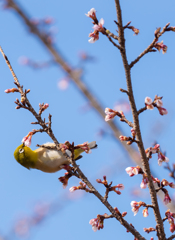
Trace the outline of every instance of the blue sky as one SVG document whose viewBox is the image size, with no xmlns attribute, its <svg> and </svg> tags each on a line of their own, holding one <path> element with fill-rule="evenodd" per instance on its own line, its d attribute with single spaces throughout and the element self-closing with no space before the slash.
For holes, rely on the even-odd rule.
<svg viewBox="0 0 175 240">
<path fill-rule="evenodd" d="M 59 142 L 73 141 L 77 144 L 89 141 L 96 140 L 99 148 L 90 155 L 85 154 L 79 162 L 82 170 L 103 195 L 105 189 L 94 181 L 106 174 L 108 179 L 115 184 L 122 183 L 126 186 L 121 196 L 111 193 L 109 200 L 113 207 L 118 207 L 121 212 L 127 211 L 126 220 L 132 223 L 142 234 L 144 227 L 155 226 L 152 210 L 148 218 L 143 218 L 141 211 L 134 217 L 129 203 L 133 200 L 138 201 L 142 200 L 149 204 L 150 200 L 147 189 L 141 191 L 142 197 L 131 196 L 131 189 L 140 185 L 141 177 L 129 178 L 125 171 L 126 167 L 135 165 L 121 147 L 121 145 L 110 137 L 110 130 L 103 119 L 92 109 L 83 112 L 88 103 L 76 87 L 73 82 L 69 81 L 69 86 L 65 91 L 58 89 L 58 82 L 66 75 L 55 64 L 43 69 L 35 69 L 19 64 L 20 57 L 25 56 L 33 61 L 40 62 L 51 61 L 52 57 L 36 37 L 30 33 L 19 17 L 11 10 L 1 7 L 0 22 L 1 35 L 0 44 L 8 57 L 20 82 L 26 89 L 30 88 L 29 99 L 36 111 L 39 103 L 49 103 L 49 108 L 43 113 L 43 117 L 47 118 L 48 114 L 52 113 L 53 131 Z M 70 195 L 68 188 L 78 184 L 78 180 L 73 177 L 64 191 L 57 178 L 64 175 L 64 171 L 53 174 L 49 174 L 34 170 L 29 171 L 21 166 L 14 160 L 13 153 L 16 147 L 20 144 L 23 137 L 35 127 L 29 123 L 36 120 L 31 114 L 23 109 L 16 111 L 14 101 L 20 94 L 4 94 L 5 89 L 14 87 L 13 79 L 4 59 L 0 57 L 1 79 L 0 83 L 1 119 L 1 146 L 2 151 L 0 165 L 0 188 L 1 192 L 0 223 L 0 234 L 10 237 L 13 229 L 18 220 L 27 216 L 33 216 L 37 204 L 50 204 L 51 212 L 45 220 L 30 231 L 30 238 L 35 239 L 73 239 L 100 239 L 111 238 L 115 236 L 129 240 L 134 238 L 114 219 L 105 220 L 104 229 L 94 233 L 88 221 L 100 214 L 108 213 L 107 209 L 91 194 L 74 193 Z M 106 28 L 115 33 L 116 27 L 114 20 L 116 20 L 116 14 L 114 1 L 56 1 L 52 0 L 22 1 L 18 3 L 23 7 L 31 18 L 40 19 L 47 17 L 53 17 L 54 21 L 52 30 L 58 29 L 55 35 L 55 44 L 68 63 L 73 67 L 79 67 L 79 52 L 84 51 L 95 59 L 83 64 L 83 80 L 99 100 L 103 106 L 113 108 L 116 102 L 127 101 L 127 96 L 119 91 L 120 87 L 126 89 L 124 70 L 119 52 L 104 36 L 100 35 L 100 40 L 93 44 L 88 43 L 88 35 L 92 29 L 91 20 L 84 15 L 93 7 L 97 10 L 97 19 L 104 18 Z M 132 70 L 132 77 L 134 93 L 138 109 L 144 106 L 144 97 L 149 96 L 153 99 L 156 94 L 163 97 L 164 106 L 168 111 L 168 115 L 160 116 L 157 110 L 147 111 L 140 115 L 140 121 L 145 148 L 150 147 L 155 140 L 159 143 L 162 150 L 166 152 L 171 165 L 174 161 L 174 123 L 175 119 L 174 108 L 174 59 L 175 49 L 174 45 L 175 33 L 169 31 L 160 38 L 168 47 L 167 53 L 163 55 L 162 52 L 148 53 Z M 129 62 L 135 59 L 152 41 L 154 37 L 154 32 L 157 27 L 164 27 L 166 23 L 171 22 L 171 27 L 175 25 L 174 11 L 175 7 L 175 2 L 171 1 L 167 4 L 162 0 L 148 1 L 144 2 L 138 0 L 130 1 L 122 0 L 123 23 L 132 21 L 132 25 L 140 30 L 140 34 L 135 37 L 130 29 L 125 31 L 127 54 Z M 165 178 L 170 181 L 167 171 L 162 167 L 158 167 L 156 155 L 150 162 L 156 176 L 161 179 Z M 51 141 L 47 135 L 39 133 L 33 137 L 31 148 L 35 149 L 36 145 Z M 114 120 L 126 135 L 130 135 L 130 130 L 127 125 L 116 119 Z M 98 133 L 100 129 L 109 132 L 103 138 L 99 138 Z M 165 207 L 160 201 L 162 217 L 164 217 Z M 164 224 L 168 236 L 170 235 L 168 222 Z M 127 119 L 132 120 L 131 113 L 126 113 Z M 148 235 L 143 233 L 148 240 L 154 233 Z"/>
</svg>

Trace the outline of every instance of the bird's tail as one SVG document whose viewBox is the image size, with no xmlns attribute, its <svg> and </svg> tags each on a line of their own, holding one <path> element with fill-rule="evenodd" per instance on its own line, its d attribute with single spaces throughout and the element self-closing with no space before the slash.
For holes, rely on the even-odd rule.
<svg viewBox="0 0 175 240">
<path fill-rule="evenodd" d="M 98 144 L 97 146 L 96 141 L 93 141 L 89 143 L 90 150 L 91 149 L 97 148 Z"/>
<path fill-rule="evenodd" d="M 74 154 L 74 159 L 77 160 L 81 158 L 83 157 L 80 155 L 80 154 L 84 152 L 84 150 L 80 148 L 76 149 L 75 147 Z M 92 149 L 97 148 L 97 146 L 96 141 L 91 141 L 93 142 L 88 143 L 89 148 Z"/>
</svg>

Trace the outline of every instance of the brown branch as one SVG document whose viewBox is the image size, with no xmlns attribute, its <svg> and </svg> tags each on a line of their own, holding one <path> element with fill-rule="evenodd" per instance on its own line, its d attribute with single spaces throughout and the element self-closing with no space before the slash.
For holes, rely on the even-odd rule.
<svg viewBox="0 0 175 240">
<path fill-rule="evenodd" d="M 96 197 L 106 206 L 111 213 L 121 224 L 122 225 L 129 231 L 139 240 L 146 240 L 145 238 L 141 236 L 139 232 L 134 228 L 125 220 L 124 219 L 120 214 L 116 213 L 116 212 L 112 206 L 109 203 L 94 187 L 89 181 L 83 173 L 75 162 L 74 160 L 73 162 L 71 158 L 70 160 L 72 165 L 76 170 L 78 174 L 81 179 L 89 188 Z"/>
<path fill-rule="evenodd" d="M 116 40 L 118 40 L 118 36 L 115 35 L 108 30 L 109 29 L 103 28 L 107 31 L 106 32 L 108 35 Z"/>
<path fill-rule="evenodd" d="M 155 37 L 151 44 L 138 56 L 135 60 L 130 63 L 129 68 L 132 68 L 144 55 L 151 51 L 159 37 L 163 35 L 161 34 L 164 34 L 166 30 L 169 25 L 169 23 L 167 23 L 160 33 L 159 32 L 158 36 L 155 36 Z"/>
<path fill-rule="evenodd" d="M 127 94 L 128 96 L 129 94 L 129 92 L 127 90 L 120 88 L 120 91 Z"/>
<path fill-rule="evenodd" d="M 167 239 L 167 240 L 171 240 L 175 238 L 175 234 L 173 235 L 168 238 Z"/>
<path fill-rule="evenodd" d="M 118 37 L 113 34 L 108 30 L 106 28 L 102 28 L 105 30 L 101 32 L 103 35 L 107 36 L 107 37 L 112 44 L 120 50 L 120 46 L 113 41 L 111 37 L 112 37 L 117 40 L 118 40 Z"/>
<path fill-rule="evenodd" d="M 153 207 L 154 207 L 154 213 L 157 224 L 157 232 L 159 240 L 163 240 L 165 239 L 165 235 L 163 223 L 160 213 L 157 197 L 153 182 L 152 180 L 150 168 L 147 159 L 141 135 L 139 122 L 136 105 L 135 102 L 132 87 L 131 76 L 131 72 L 130 74 L 131 67 L 128 63 L 127 57 L 126 55 L 125 44 L 124 31 L 123 27 L 121 10 L 119 0 L 115 0 L 116 9 L 117 13 L 117 18 L 119 29 L 118 27 L 119 39 L 119 44 L 121 47 L 120 53 L 121 53 L 122 58 L 125 71 L 127 86 L 127 90 L 129 93 L 129 99 L 131 107 L 133 118 L 134 128 L 136 132 L 136 138 L 139 142 L 138 143 L 138 148 L 141 155 L 141 159 L 144 171 L 147 174 L 149 182 L 148 183 L 149 190 Z"/>
<path fill-rule="evenodd" d="M 63 57 L 61 53 L 60 55 L 58 51 L 51 43 L 47 42 L 45 37 L 41 34 L 39 30 L 36 26 L 32 24 L 29 18 L 25 12 L 13 0 L 7 0 L 8 4 L 8 6 L 15 10 L 16 13 L 21 17 L 24 22 L 29 28 L 30 32 L 31 32 L 36 35 L 50 53 L 57 64 L 59 66 L 60 66 L 73 81 L 82 94 L 87 98 L 91 105 L 103 119 L 105 118 L 104 107 L 101 106 L 101 105 L 95 96 L 94 97 L 90 90 L 81 79 L 80 76 L 80 72 L 75 70 L 73 71 L 67 63 Z M 113 132 L 114 139 L 120 142 L 122 147 L 127 151 L 131 158 L 132 159 L 137 163 L 135 164 L 140 164 L 140 159 L 135 157 L 137 156 L 136 151 L 132 147 L 127 145 L 122 142 L 119 141 L 119 136 L 123 134 L 118 126 L 112 121 L 108 121 L 107 123 Z"/>
<path fill-rule="evenodd" d="M 88 192 L 93 193 L 109 210 L 114 217 L 139 240 L 147 240 L 141 236 L 139 232 L 138 232 L 133 228 L 132 228 L 126 220 L 124 220 L 122 216 L 116 212 L 112 206 L 107 202 L 105 198 L 101 196 L 97 190 L 96 190 L 83 173 L 73 159 L 73 154 L 71 159 L 70 157 L 69 157 L 65 154 L 68 160 L 72 165 L 74 169 L 74 172 L 69 172 L 70 176 L 73 175 L 82 180 L 89 188 Z M 42 120 L 40 115 L 36 113 L 36 112 L 31 105 L 29 101 L 26 96 L 25 102 L 28 107 L 28 109 L 35 117 L 38 121 L 38 122 L 43 128 L 46 133 L 51 137 L 54 142 L 56 146 L 57 150 L 60 150 L 59 145 L 59 143 L 55 137 L 51 129 L 51 116 L 49 113 L 49 124 L 48 122 L 49 127 L 47 127 L 45 122 Z M 4 53 L 1 47 L 0 46 L 0 50 L 12 74 L 21 95 L 21 96 L 25 96 L 22 87 L 19 82 L 7 57 Z M 72 145 L 74 148 L 74 143 Z M 42 130 L 37 130 L 40 131 Z"/>
<path fill-rule="evenodd" d="M 122 117 L 121 119 L 120 117 L 120 121 L 127 123 L 129 126 L 133 128 L 134 126 L 134 124 L 126 119 L 126 117 Z"/>
<path fill-rule="evenodd" d="M 137 111 L 137 113 L 138 115 L 148 109 L 147 108 L 146 106 Z"/>
<path fill-rule="evenodd" d="M 11 65 L 10 62 L 0 46 L 0 51 L 2 54 L 11 72 L 17 86 L 21 95 L 21 99 L 23 97 L 25 97 L 25 103 L 27 107 L 24 107 L 32 113 L 37 120 L 40 125 L 43 129 L 52 139 L 57 147 L 59 147 L 59 143 L 55 137 L 50 127 L 51 127 L 51 116 L 49 113 L 49 123 L 47 127 L 47 124 L 42 119 L 40 115 L 38 114 L 37 113 L 32 106 L 26 96 L 25 91 L 24 93 L 23 88 L 20 84 L 16 75 L 15 74 Z"/>
</svg>

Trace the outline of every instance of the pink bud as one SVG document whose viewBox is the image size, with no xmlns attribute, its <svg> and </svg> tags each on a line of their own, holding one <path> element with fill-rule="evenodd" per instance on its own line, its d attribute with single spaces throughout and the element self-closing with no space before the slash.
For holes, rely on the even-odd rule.
<svg viewBox="0 0 175 240">
<path fill-rule="evenodd" d="M 148 217 L 149 213 L 148 215 L 148 208 L 145 208 L 142 212 L 144 217 Z"/>
<path fill-rule="evenodd" d="M 168 111 L 164 108 L 160 107 L 158 108 L 160 115 L 167 115 L 168 113 Z"/>
<path fill-rule="evenodd" d="M 146 97 L 145 100 L 145 104 L 149 104 L 148 105 L 152 104 L 152 99 L 150 97 Z"/>
</svg>

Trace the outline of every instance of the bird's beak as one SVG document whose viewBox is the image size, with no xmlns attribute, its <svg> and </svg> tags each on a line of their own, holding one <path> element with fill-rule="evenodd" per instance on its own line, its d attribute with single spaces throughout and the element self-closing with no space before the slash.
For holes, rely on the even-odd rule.
<svg viewBox="0 0 175 240">
<path fill-rule="evenodd" d="M 23 147 L 25 147 L 25 143 L 23 141 Z"/>
</svg>

